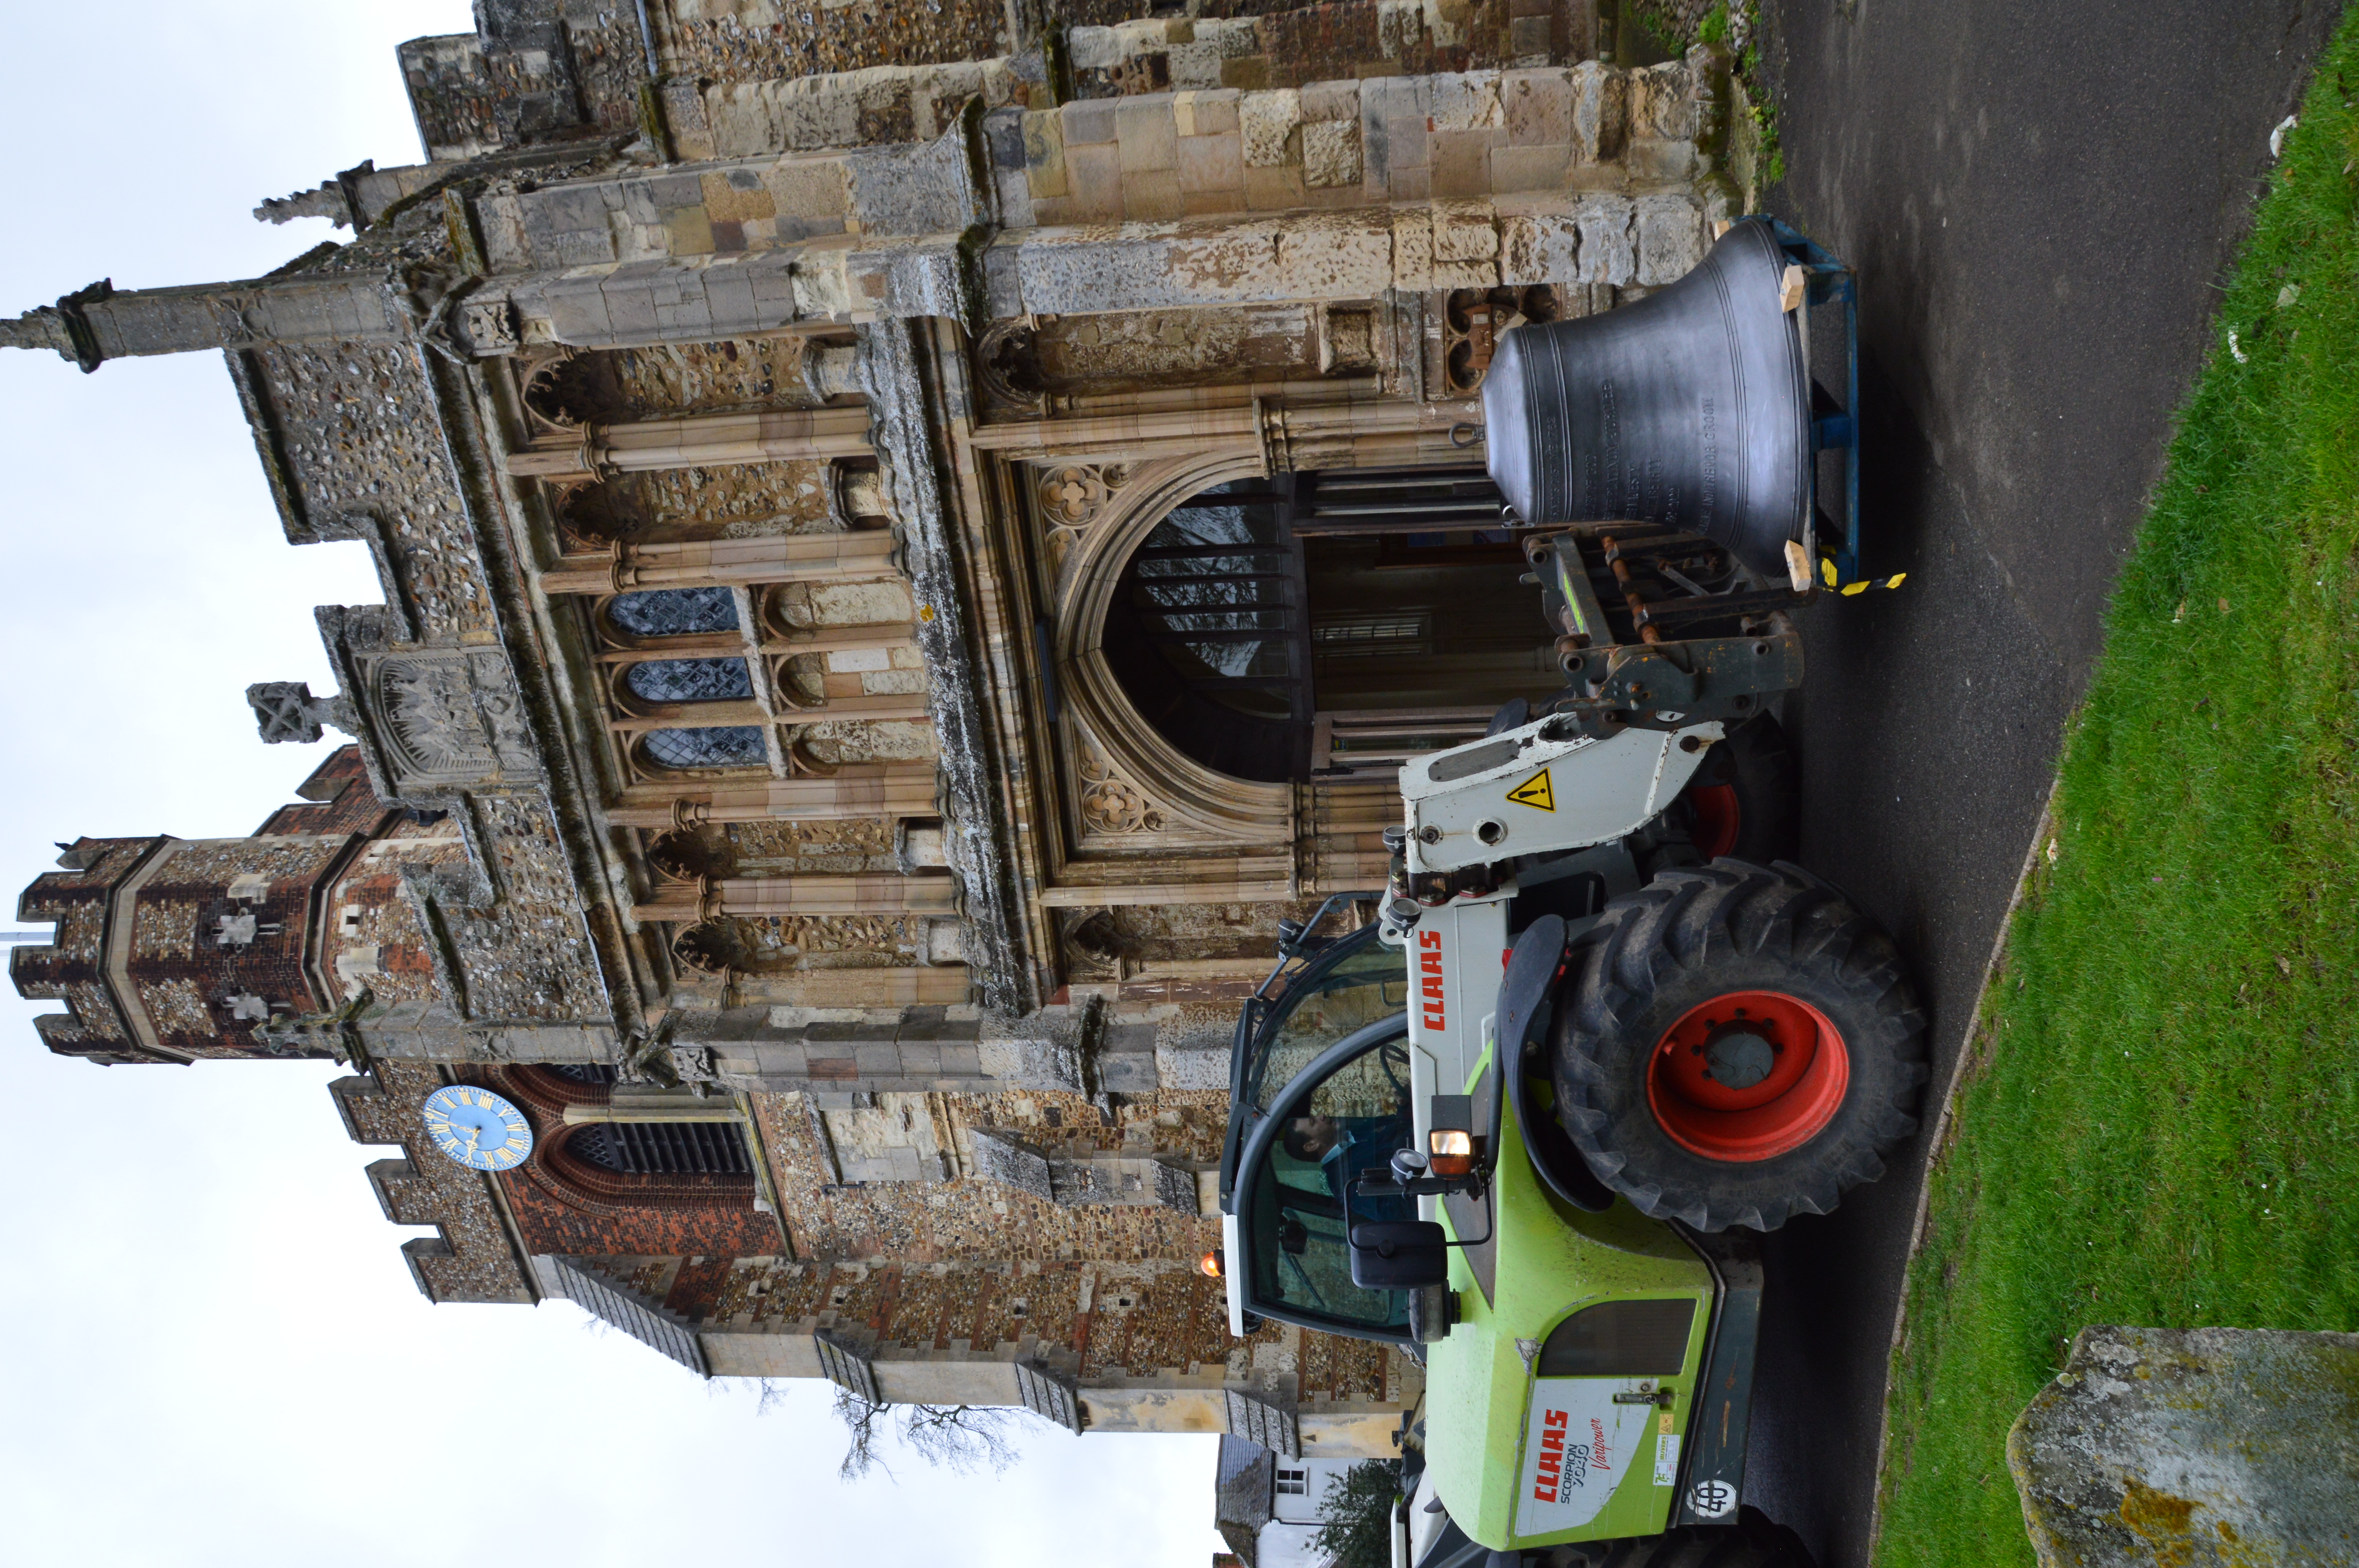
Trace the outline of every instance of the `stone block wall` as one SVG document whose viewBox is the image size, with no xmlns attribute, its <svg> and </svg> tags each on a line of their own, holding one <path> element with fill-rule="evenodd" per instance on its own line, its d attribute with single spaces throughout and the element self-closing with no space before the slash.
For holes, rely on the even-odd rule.
<svg viewBox="0 0 2359 1568">
<path fill-rule="evenodd" d="M 1369 299 L 1394 290 L 1410 292 L 1546 283 L 1655 284 L 1669 282 L 1701 259 L 1708 210 L 1690 193 L 1668 192 L 1643 198 L 1598 194 L 1574 201 L 1508 198 L 1341 211 L 1316 218 L 1252 219 L 1213 225 L 1137 225 L 1044 229 L 1002 240 L 984 257 L 985 297 L 994 316 L 1086 314 L 1110 304 L 1168 309 L 1307 299 Z"/>
<path fill-rule="evenodd" d="M 667 91 L 668 124 L 679 157 L 693 161 L 929 141 L 950 130 L 970 99 L 980 98 L 986 110 L 1049 103 L 1045 85 L 1027 79 L 1021 59 L 999 58 L 908 67 L 886 66 L 821 75 L 691 83 L 689 91 Z"/>
<path fill-rule="evenodd" d="M 832 154 L 791 154 L 707 168 L 549 184 L 527 191 L 486 196 L 477 207 L 487 259 L 495 271 L 526 271 L 754 251 L 832 235 L 955 235 L 983 218 L 962 130 L 956 126 L 929 141 Z"/>
<path fill-rule="evenodd" d="M 1682 181 L 1695 172 L 1696 70 L 1680 62 L 1629 72 L 1591 61 L 1574 67 L 1322 81 L 1264 92 L 1213 88 L 1072 103 L 1048 111 L 1001 111 L 990 123 L 1004 223 L 1013 226 L 1138 222 L 1545 192 L 1625 189 L 1633 182 Z"/>
</svg>

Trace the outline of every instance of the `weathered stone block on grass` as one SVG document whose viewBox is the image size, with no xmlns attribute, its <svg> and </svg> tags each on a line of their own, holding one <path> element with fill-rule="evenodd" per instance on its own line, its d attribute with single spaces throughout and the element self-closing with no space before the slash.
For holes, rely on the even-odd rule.
<svg viewBox="0 0 2359 1568">
<path fill-rule="evenodd" d="M 2359 1563 L 2359 1334 L 2092 1326 L 2080 1332 L 2065 1371 L 2028 1406 L 2007 1436 L 2008 1463 L 2023 1501 L 2027 1531 L 2042 1568 L 2347 1568 Z"/>
</svg>

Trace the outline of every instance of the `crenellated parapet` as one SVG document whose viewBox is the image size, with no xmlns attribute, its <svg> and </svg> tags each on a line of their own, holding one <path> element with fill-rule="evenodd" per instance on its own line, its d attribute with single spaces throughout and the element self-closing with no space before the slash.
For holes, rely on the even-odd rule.
<svg viewBox="0 0 2359 1568">
<path fill-rule="evenodd" d="M 389 1223 L 436 1227 L 435 1238 L 407 1240 L 401 1249 L 419 1288 L 430 1301 L 530 1304 L 539 1299 L 532 1273 L 503 1218 L 490 1176 L 458 1165 L 425 1145 L 424 1100 L 447 1081 L 438 1068 L 424 1064 L 384 1062 L 361 1076 L 339 1078 L 328 1087 L 350 1135 L 356 1143 L 402 1145 L 403 1158 L 374 1161 L 365 1172 Z"/>
</svg>

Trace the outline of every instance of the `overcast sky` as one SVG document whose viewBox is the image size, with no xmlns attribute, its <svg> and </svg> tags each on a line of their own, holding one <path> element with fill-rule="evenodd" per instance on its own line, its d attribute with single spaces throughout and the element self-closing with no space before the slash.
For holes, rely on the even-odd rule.
<svg viewBox="0 0 2359 1568">
<path fill-rule="evenodd" d="M 798 1385 L 787 1409 L 757 1416 L 752 1391 L 695 1378 L 569 1305 L 428 1307 L 361 1173 L 390 1151 L 351 1144 L 322 1087 L 341 1068 L 287 1063 L 102 1068 L 46 1053 L 12 988 L 0 988 L 0 1179 L 10 1245 L 0 1298 L 0 1505 L 14 1562 L 110 1564 L 412 1564 L 438 1552 L 636 1567 L 680 1553 L 712 1561 L 1203 1567 L 1211 1552 L 1212 1438 L 1036 1433 L 1006 1476 L 962 1477 L 900 1462 L 897 1480 L 837 1483 L 842 1441 L 821 1385 Z M 10 899 L 78 835 L 249 833 L 332 745 L 263 747 L 241 693 L 250 681 L 297 678 L 333 690 L 310 609 L 381 598 L 360 545 L 286 546 L 219 355 L 110 362 L 90 377 L 52 355 L 0 351 L 0 890 Z M 0 316 L 32 308 L 104 276 L 125 289 L 260 275 L 332 233 L 323 221 L 271 228 L 247 216 L 256 200 L 305 188 L 368 157 L 389 168 L 421 157 L 392 57 L 401 38 L 472 28 L 465 0 L 117 0 L 103 8 L 4 0 L 7 49 L 0 59 Z"/>
</svg>

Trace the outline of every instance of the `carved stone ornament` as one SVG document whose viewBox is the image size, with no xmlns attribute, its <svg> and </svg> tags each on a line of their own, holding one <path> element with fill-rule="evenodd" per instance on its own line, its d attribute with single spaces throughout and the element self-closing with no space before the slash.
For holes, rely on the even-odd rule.
<svg viewBox="0 0 2359 1568">
<path fill-rule="evenodd" d="M 521 347 L 514 305 L 504 297 L 485 299 L 469 299 L 460 307 L 460 324 L 465 338 L 476 355 L 488 356 L 513 353 Z"/>
<path fill-rule="evenodd" d="M 1061 465 L 1044 471 L 1037 486 L 1043 515 L 1052 526 L 1077 529 L 1087 525 L 1103 506 L 1108 492 L 1096 468 L 1081 465 Z"/>
<path fill-rule="evenodd" d="M 1094 740 L 1083 734 L 1078 741 L 1078 767 L 1082 781 L 1080 812 L 1084 827 L 1094 833 L 1115 835 L 1162 832 L 1167 825 L 1166 814 L 1139 788 L 1118 772 Z"/>
<path fill-rule="evenodd" d="M 975 344 L 978 381 L 990 409 L 996 414 L 1037 417 L 1046 412 L 1045 386 L 1038 362 L 1037 336 L 1030 317 L 1004 319 L 988 328 Z"/>
<path fill-rule="evenodd" d="M 377 669 L 377 690 L 395 745 L 413 772 L 432 775 L 471 775 L 488 771 L 495 761 L 474 705 L 465 667 L 454 661 L 387 660 Z"/>
<path fill-rule="evenodd" d="M 539 754 L 522 698 L 501 653 L 481 649 L 469 654 L 406 654 L 363 662 L 362 683 L 368 720 L 400 788 L 462 785 L 500 774 L 532 778 L 540 773 Z"/>
<path fill-rule="evenodd" d="M 314 698 L 306 682 L 270 682 L 250 685 L 245 696 L 256 718 L 260 737 L 265 743 L 312 743 L 323 738 L 323 724 L 332 724 L 350 733 L 358 733 L 358 726 L 342 697 Z"/>
<path fill-rule="evenodd" d="M 650 866 L 661 875 L 677 881 L 695 883 L 727 872 L 722 862 L 724 859 L 709 838 L 693 830 L 680 829 L 660 835 L 648 846 L 647 858 Z"/>
<path fill-rule="evenodd" d="M 538 757 L 524 712 L 522 698 L 510 680 L 502 654 L 479 652 L 470 656 L 469 670 L 476 708 L 490 730 L 495 753 L 502 768 L 509 773 L 532 773 L 538 772 Z"/>
<path fill-rule="evenodd" d="M 681 930 L 671 944 L 674 957 L 686 968 L 702 973 L 724 977 L 734 969 L 743 969 L 748 962 L 746 945 L 734 922 L 725 919 L 702 920 Z"/>
<path fill-rule="evenodd" d="M 266 319 L 259 293 L 250 289 L 222 289 L 210 291 L 202 300 L 202 308 L 211 319 L 214 334 L 224 348 L 254 343 L 266 333 Z"/>
<path fill-rule="evenodd" d="M 575 388 L 570 384 L 581 373 L 575 362 L 581 351 L 571 345 L 538 346 L 517 353 L 507 362 L 528 420 L 536 435 L 578 430 L 584 421 L 576 403 Z"/>
</svg>

